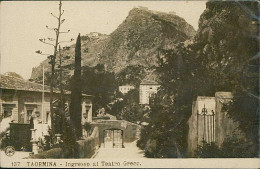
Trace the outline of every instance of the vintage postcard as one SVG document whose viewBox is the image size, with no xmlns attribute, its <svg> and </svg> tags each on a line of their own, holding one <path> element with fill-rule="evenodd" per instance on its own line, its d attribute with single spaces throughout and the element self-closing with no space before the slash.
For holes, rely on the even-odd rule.
<svg viewBox="0 0 260 169">
<path fill-rule="evenodd" d="M 0 112 L 0 166 L 16 168 L 168 168 L 259 168 L 259 55 L 259 1 L 179 1 L 1 1 L 1 13 Z"/>
</svg>

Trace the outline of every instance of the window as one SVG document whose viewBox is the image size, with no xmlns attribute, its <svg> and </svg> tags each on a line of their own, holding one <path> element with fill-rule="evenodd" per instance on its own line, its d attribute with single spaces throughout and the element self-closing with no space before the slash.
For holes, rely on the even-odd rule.
<svg viewBox="0 0 260 169">
<path fill-rule="evenodd" d="M 4 108 L 4 118 L 6 118 L 12 116 L 12 108 Z"/>
<path fill-rule="evenodd" d="M 92 106 L 86 106 L 86 112 L 84 112 L 88 114 L 91 107 Z"/>
<path fill-rule="evenodd" d="M 48 110 L 46 113 L 46 119 L 45 123 L 48 123 L 50 112 Z"/>
<path fill-rule="evenodd" d="M 29 124 L 32 114 L 33 110 L 29 110 L 31 109 L 27 110 L 27 121 Z"/>
</svg>

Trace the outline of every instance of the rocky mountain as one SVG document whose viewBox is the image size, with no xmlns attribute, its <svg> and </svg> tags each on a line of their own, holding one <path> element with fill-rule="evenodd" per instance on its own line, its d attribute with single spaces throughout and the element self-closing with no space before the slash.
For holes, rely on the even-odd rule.
<svg viewBox="0 0 260 169">
<path fill-rule="evenodd" d="M 82 66 L 94 66 L 99 63 L 104 64 L 107 70 L 116 73 L 131 65 L 141 65 L 148 68 L 157 64 L 158 51 L 161 49 L 170 49 L 175 47 L 176 45 L 189 39 L 195 35 L 195 31 L 192 26 L 187 23 L 184 19 L 172 13 L 168 13 L 153 11 L 143 7 L 141 7 L 132 9 L 126 19 L 118 27 L 118 28 L 109 35 L 106 35 L 94 32 L 84 36 L 82 36 Z M 63 50 L 63 54 L 71 57 L 65 61 L 64 65 L 66 65 L 68 69 L 71 69 L 74 61 L 74 51 L 75 45 L 68 47 Z M 31 78 L 32 79 L 36 79 L 42 76 L 41 74 L 42 66 L 33 68 Z M 50 67 L 46 59 L 43 63 L 46 67 Z"/>
<path fill-rule="evenodd" d="M 7 72 L 2 75 L 7 76 L 14 78 L 24 80 L 23 77 L 15 72 Z"/>
</svg>

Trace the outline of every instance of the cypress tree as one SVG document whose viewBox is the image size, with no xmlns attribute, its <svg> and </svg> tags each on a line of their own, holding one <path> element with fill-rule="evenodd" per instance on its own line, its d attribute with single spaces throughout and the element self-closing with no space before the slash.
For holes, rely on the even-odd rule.
<svg viewBox="0 0 260 169">
<path fill-rule="evenodd" d="M 70 116 L 70 118 L 74 128 L 75 128 L 76 139 L 78 139 L 82 136 L 81 115 L 82 110 L 81 101 L 82 101 L 81 88 L 81 42 L 80 33 L 77 38 L 75 50 L 75 62 L 74 75 L 72 79 L 71 94 Z"/>
</svg>

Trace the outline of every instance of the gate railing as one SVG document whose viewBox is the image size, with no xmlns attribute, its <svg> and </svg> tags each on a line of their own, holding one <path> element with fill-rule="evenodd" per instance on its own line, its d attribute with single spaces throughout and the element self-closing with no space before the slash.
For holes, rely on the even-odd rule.
<svg viewBox="0 0 260 169">
<path fill-rule="evenodd" d="M 109 142 L 112 142 L 112 148 L 123 148 L 124 146 L 123 134 L 123 130 L 117 129 L 108 129 L 103 131 L 103 135 L 104 141 L 103 139 L 104 145 L 104 147 L 106 147 L 106 143 L 109 143 L 106 140 L 106 139 L 108 135 L 110 139 Z"/>
<path fill-rule="evenodd" d="M 197 145 L 199 145 L 200 139 L 202 138 L 203 146 L 206 143 L 210 143 L 215 142 L 215 114 L 213 110 L 210 113 L 205 107 L 205 103 L 200 114 L 198 110 L 197 117 Z M 202 136 L 201 135 L 201 129 L 200 131 L 202 125 Z M 203 124 L 199 124 L 201 123 L 201 120 Z M 201 119 L 202 117 L 202 121 Z"/>
</svg>

